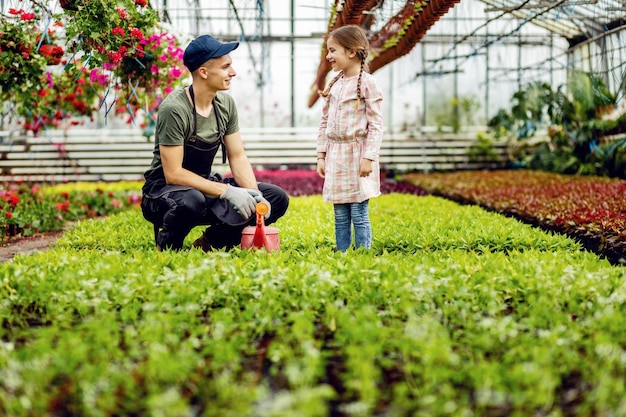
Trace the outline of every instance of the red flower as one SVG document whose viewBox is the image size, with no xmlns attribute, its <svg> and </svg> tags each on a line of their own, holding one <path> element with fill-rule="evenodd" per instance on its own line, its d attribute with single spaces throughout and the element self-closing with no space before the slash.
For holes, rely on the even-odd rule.
<svg viewBox="0 0 626 417">
<path fill-rule="evenodd" d="M 131 36 L 139 40 L 140 40 L 144 39 L 144 35 L 142 31 L 140 29 L 136 28 L 131 28 L 130 35 L 131 33 Z"/>
<path fill-rule="evenodd" d="M 56 65 L 60 63 L 63 56 L 65 52 L 63 48 L 59 46 L 49 44 L 45 44 L 40 46 L 39 52 L 48 58 L 48 63 L 52 65 Z"/>
<path fill-rule="evenodd" d="M 32 12 L 25 13 L 27 12 L 23 13 L 22 12 L 21 19 L 23 21 L 30 21 L 35 19 L 35 14 Z"/>
<path fill-rule="evenodd" d="M 118 26 L 112 29 L 112 33 L 121 37 L 124 37 L 125 34 L 124 29 Z"/>
<path fill-rule="evenodd" d="M 87 105 L 83 102 L 77 100 L 73 100 L 75 101 L 72 101 L 72 104 L 77 111 L 82 114 L 84 114 L 85 113 L 87 109 Z"/>
<path fill-rule="evenodd" d="M 5 217 L 9 219 L 10 219 L 14 216 L 11 215 L 13 214 L 9 212 L 5 212 Z"/>
<path fill-rule="evenodd" d="M 7 197 L 6 200 L 8 202 L 11 207 L 15 207 L 20 201 L 19 197 L 13 196 L 12 195 Z"/>
<path fill-rule="evenodd" d="M 107 57 L 108 56 L 111 63 L 115 65 L 115 64 L 119 64 L 122 60 L 122 54 L 121 54 L 118 52 L 111 52 L 107 53 Z"/>
<path fill-rule="evenodd" d="M 135 4 L 142 7 L 145 7 L 147 4 L 146 0 L 135 0 Z"/>
</svg>

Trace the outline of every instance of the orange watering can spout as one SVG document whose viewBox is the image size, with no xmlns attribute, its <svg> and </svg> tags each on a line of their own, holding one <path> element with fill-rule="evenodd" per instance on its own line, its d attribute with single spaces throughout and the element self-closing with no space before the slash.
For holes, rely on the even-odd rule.
<svg viewBox="0 0 626 417">
<path fill-rule="evenodd" d="M 266 203 L 262 202 L 258 202 L 256 206 L 256 227 L 253 239 L 253 247 L 259 248 L 268 247 L 267 237 L 265 232 L 264 217 L 268 212 L 269 208 Z"/>
<path fill-rule="evenodd" d="M 242 232 L 241 249 L 257 249 L 264 248 L 268 252 L 281 249 L 278 235 L 278 229 L 271 227 L 266 227 L 264 223 L 264 217 L 269 211 L 269 207 L 267 203 L 263 202 L 259 202 L 256 206 L 256 226 L 247 226 Z"/>
</svg>

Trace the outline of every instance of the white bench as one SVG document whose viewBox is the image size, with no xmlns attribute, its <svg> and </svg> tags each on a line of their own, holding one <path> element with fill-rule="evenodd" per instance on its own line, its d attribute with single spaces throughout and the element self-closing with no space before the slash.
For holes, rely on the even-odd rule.
<svg viewBox="0 0 626 417">
<path fill-rule="evenodd" d="M 67 131 L 47 131 L 37 137 L 11 134 L 0 131 L 0 181 L 100 181 L 143 180 L 143 172 L 149 167 L 154 146 L 153 139 L 144 137 L 139 129 L 93 129 L 73 128 Z M 381 150 L 381 167 L 385 170 L 408 171 L 437 171 L 494 168 L 506 166 L 507 143 L 496 143 L 493 148 L 495 155 L 476 158 L 470 156 L 470 148 L 477 143 L 475 134 L 436 133 L 416 135 L 397 133 L 385 135 Z M 259 128 L 241 130 L 248 157 L 255 169 L 314 169 L 316 162 L 315 151 L 317 128 Z M 219 153 L 216 159 L 215 170 L 222 173 L 228 172 L 228 166 L 222 165 Z"/>
</svg>

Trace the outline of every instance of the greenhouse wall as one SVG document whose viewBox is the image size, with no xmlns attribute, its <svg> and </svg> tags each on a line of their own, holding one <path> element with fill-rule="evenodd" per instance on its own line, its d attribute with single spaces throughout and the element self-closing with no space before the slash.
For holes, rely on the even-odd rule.
<svg viewBox="0 0 626 417">
<path fill-rule="evenodd" d="M 486 25 L 490 17 L 485 11 L 485 4 L 476 0 L 464 0 L 438 21 L 410 53 L 376 71 L 375 75 L 384 93 L 386 126 L 394 131 L 420 128 L 424 126 L 438 127 L 483 125 L 500 107 L 509 107 L 512 94 L 528 82 L 541 80 L 557 85 L 565 81 L 567 41 L 541 28 L 510 17 L 499 18 Z M 317 124 L 321 109 L 319 99 L 311 109 L 306 105 L 320 60 L 323 36 L 326 32 L 331 2 L 316 0 L 304 2 L 282 0 L 266 2 L 263 11 L 250 1 L 235 14 L 228 1 L 215 0 L 200 7 L 189 7 L 188 2 L 169 0 L 167 9 L 170 23 L 176 30 L 188 29 L 185 34 L 191 37 L 207 32 L 226 40 L 246 40 L 232 56 L 239 75 L 230 90 L 241 106 L 241 122 L 253 126 L 313 126 Z M 391 3 L 377 15 L 380 27 L 394 11 Z M 466 107 L 457 110 L 454 98 Z M 551 60 L 553 56 L 561 57 L 560 62 Z"/>
</svg>

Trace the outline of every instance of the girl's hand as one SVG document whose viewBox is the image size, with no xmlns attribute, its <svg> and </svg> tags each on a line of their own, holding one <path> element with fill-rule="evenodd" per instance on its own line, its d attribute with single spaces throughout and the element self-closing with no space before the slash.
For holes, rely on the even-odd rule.
<svg viewBox="0 0 626 417">
<path fill-rule="evenodd" d="M 372 171 L 372 167 L 373 161 L 372 161 L 368 159 L 362 158 L 360 164 L 360 177 L 366 177 L 370 175 Z M 319 168 L 319 163 L 318 166 Z"/>
<path fill-rule="evenodd" d="M 322 178 L 325 178 L 325 159 L 319 158 L 318 157 L 317 164 L 317 171 L 318 175 Z"/>
</svg>

